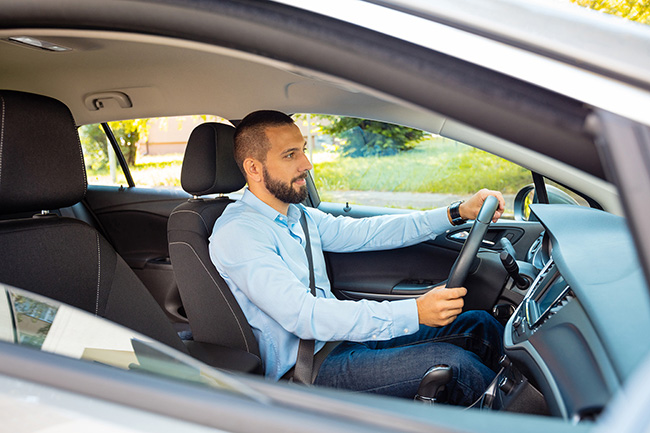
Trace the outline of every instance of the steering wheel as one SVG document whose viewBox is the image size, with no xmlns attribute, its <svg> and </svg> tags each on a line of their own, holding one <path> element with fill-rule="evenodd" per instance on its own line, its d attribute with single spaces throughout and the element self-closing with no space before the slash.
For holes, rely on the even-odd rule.
<svg viewBox="0 0 650 433">
<path fill-rule="evenodd" d="M 463 285 L 468 275 L 472 264 L 476 256 L 496 210 L 498 206 L 498 199 L 490 195 L 485 199 L 481 208 L 475 220 L 468 236 L 454 264 L 451 269 L 446 286 L 451 288 L 464 286 Z"/>
</svg>

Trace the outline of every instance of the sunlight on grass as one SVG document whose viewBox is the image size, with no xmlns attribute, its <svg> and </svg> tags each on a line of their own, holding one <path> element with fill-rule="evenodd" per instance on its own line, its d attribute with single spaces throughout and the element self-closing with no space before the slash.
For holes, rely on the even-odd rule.
<svg viewBox="0 0 650 433">
<path fill-rule="evenodd" d="M 149 187 L 166 186 L 176 186 L 180 187 L 180 178 L 183 158 L 183 154 L 167 154 L 165 155 L 148 155 L 142 156 L 131 170 L 132 175 L 136 184 Z"/>
<path fill-rule="evenodd" d="M 183 154 L 166 154 L 162 155 L 146 155 L 139 157 L 135 166 L 130 167 L 130 171 L 136 185 L 142 187 L 180 187 L 180 177 L 182 165 Z M 87 169 L 88 182 L 91 184 L 106 185 L 116 184 L 117 185 L 126 185 L 126 181 L 122 172 L 118 167 L 118 173 L 114 183 L 107 169 L 101 170 L 93 170 Z"/>
<path fill-rule="evenodd" d="M 514 193 L 522 185 L 530 182 L 530 172 L 512 163 L 487 153 L 441 138 L 435 138 L 419 144 L 414 150 L 391 156 L 359 158 L 348 158 L 340 157 L 335 160 L 314 163 L 315 180 L 319 191 L 355 190 L 360 191 L 429 192 L 462 194 L 471 193 L 482 187 L 499 190 L 505 193 Z"/>
</svg>

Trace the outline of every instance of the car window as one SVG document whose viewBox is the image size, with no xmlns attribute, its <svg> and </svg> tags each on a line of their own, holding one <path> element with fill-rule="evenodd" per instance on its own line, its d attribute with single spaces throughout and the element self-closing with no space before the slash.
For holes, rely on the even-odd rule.
<svg viewBox="0 0 650 433">
<path fill-rule="evenodd" d="M 445 206 L 454 201 L 468 198 L 481 187 L 502 191 L 506 200 L 506 218 L 514 218 L 514 200 L 517 193 L 522 187 L 532 183 L 531 172 L 504 159 L 456 141 L 430 133 L 381 122 L 332 116 L 300 115 L 295 117 L 306 138 L 311 159 L 314 166 L 314 180 L 322 201 L 395 208 L 422 210 Z"/>
<path fill-rule="evenodd" d="M 180 187 L 180 176 L 183 156 L 188 139 L 195 126 L 204 122 L 226 122 L 223 118 L 209 115 L 185 116 L 126 120 L 107 123 L 115 137 L 136 186 L 149 187 Z M 103 126 L 99 124 L 92 124 L 79 127 L 79 133 L 85 159 L 88 181 L 92 185 L 127 185 L 126 177 L 104 131 Z"/>
<path fill-rule="evenodd" d="M 84 125 L 79 128 L 79 134 L 85 161 L 87 180 L 90 185 L 125 185 L 127 184 L 124 174 L 113 149 L 109 144 L 106 136 L 100 124 L 92 124 L 90 125 Z"/>
</svg>

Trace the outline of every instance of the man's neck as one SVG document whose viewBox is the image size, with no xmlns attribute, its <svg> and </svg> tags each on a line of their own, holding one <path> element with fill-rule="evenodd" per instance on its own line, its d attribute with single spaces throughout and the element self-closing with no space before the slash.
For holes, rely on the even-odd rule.
<svg viewBox="0 0 650 433">
<path fill-rule="evenodd" d="M 254 194 L 257 198 L 278 212 L 286 216 L 287 216 L 289 207 L 290 204 L 282 201 L 269 192 L 265 189 L 253 188 L 249 185 L 250 192 Z"/>
</svg>

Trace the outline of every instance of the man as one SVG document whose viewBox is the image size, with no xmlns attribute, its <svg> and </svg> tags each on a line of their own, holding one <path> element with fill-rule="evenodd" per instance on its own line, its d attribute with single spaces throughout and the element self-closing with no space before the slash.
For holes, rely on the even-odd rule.
<svg viewBox="0 0 650 433">
<path fill-rule="evenodd" d="M 238 301 L 258 340 L 267 378 L 278 380 L 294 366 L 300 339 L 316 340 L 316 353 L 329 341 L 343 341 L 324 360 L 315 381 L 319 385 L 412 398 L 424 373 L 435 364 L 446 364 L 452 367 L 453 379 L 447 387 L 449 403 L 468 405 L 477 399 L 495 376 L 496 361 L 502 350 L 502 326 L 486 312 L 468 312 L 461 315 L 466 288 L 436 288 L 416 299 L 380 302 L 364 300 L 356 302 L 337 300 L 331 292 L 322 251 L 347 252 L 398 248 L 427 241 L 453 226 L 447 209 L 361 219 L 335 217 L 299 204 L 307 197 L 306 176 L 312 166 L 305 154 L 305 142 L 300 130 L 287 115 L 274 111 L 257 111 L 246 116 L 238 126 L 235 135 L 235 157 L 246 178 L 248 187 L 241 200 L 227 207 L 216 223 L 210 241 L 211 258 Z M 474 219 L 487 195 L 495 195 L 500 202 L 494 220 L 503 213 L 504 203 L 501 193 L 481 190 L 458 208 L 461 218 Z M 309 285 L 310 273 L 305 248 L 306 239 L 299 220 L 303 211 L 307 221 L 313 256 L 316 296 L 312 296 Z"/>
</svg>

